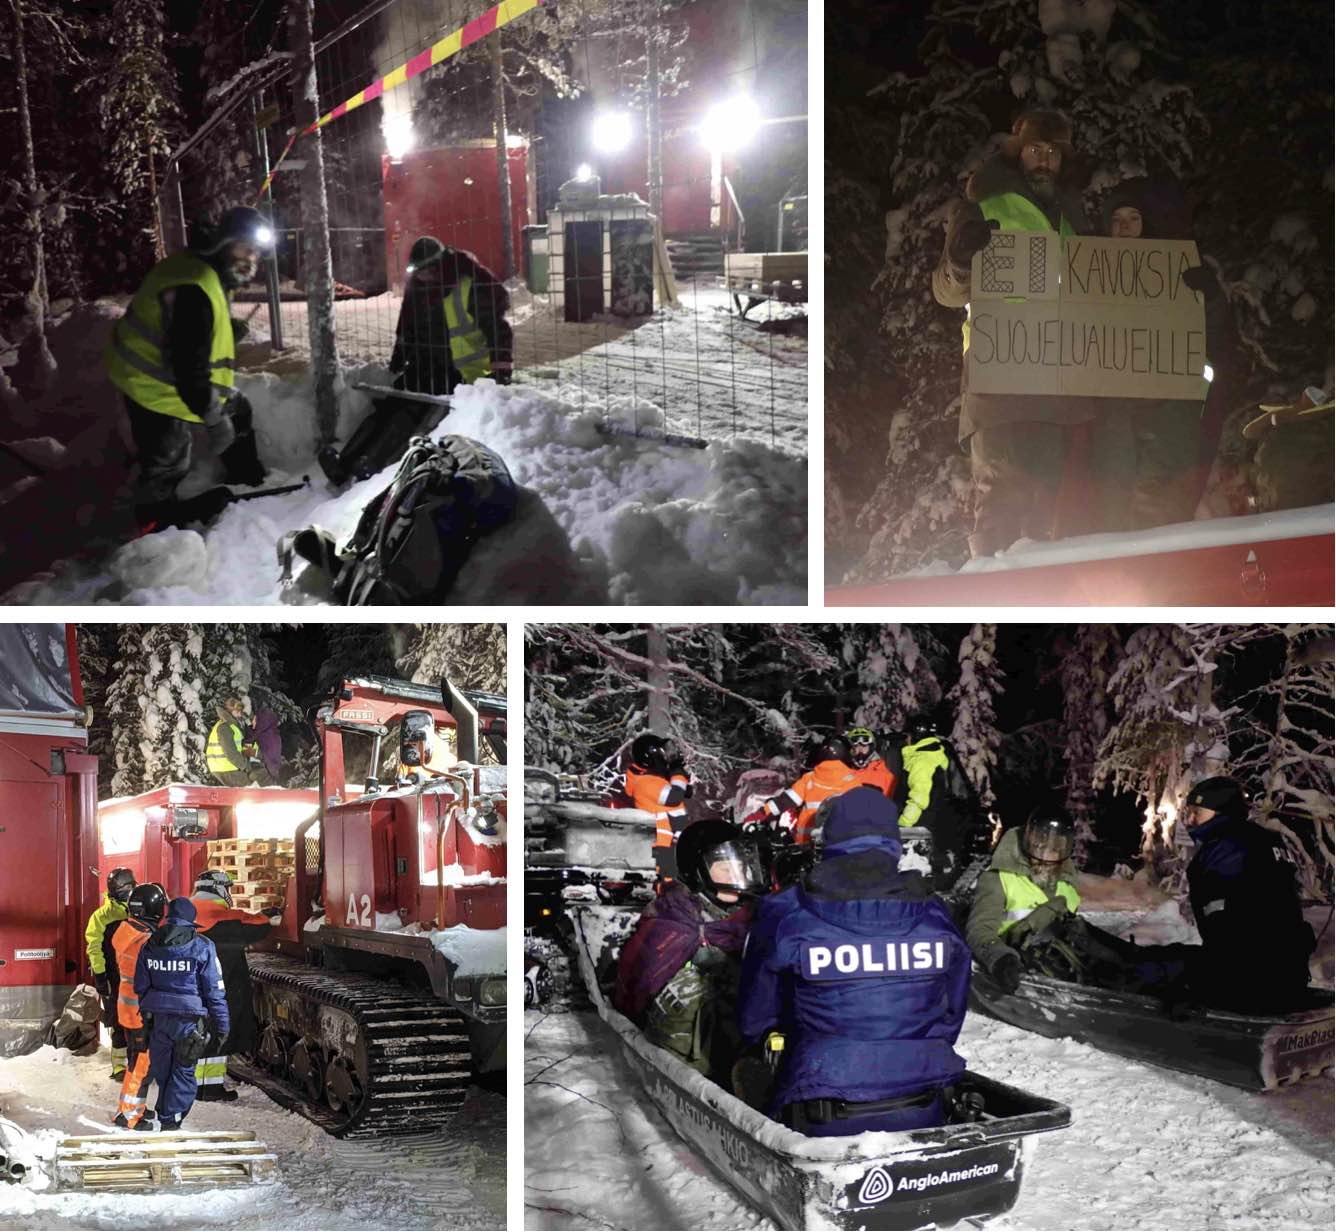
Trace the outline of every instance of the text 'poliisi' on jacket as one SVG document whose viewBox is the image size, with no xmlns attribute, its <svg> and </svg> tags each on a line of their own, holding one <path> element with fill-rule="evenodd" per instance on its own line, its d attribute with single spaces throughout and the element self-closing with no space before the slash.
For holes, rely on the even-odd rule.
<svg viewBox="0 0 1336 1232">
<path fill-rule="evenodd" d="M 801 945 L 803 975 L 808 979 L 827 980 L 922 972 L 944 972 L 947 968 L 947 944 L 945 940 L 911 942 L 880 940 L 858 944 L 833 945 Z"/>
<path fill-rule="evenodd" d="M 162 959 L 146 955 L 144 959 L 145 965 L 149 970 L 163 972 L 189 972 L 195 969 L 195 962 L 190 959 Z"/>
</svg>

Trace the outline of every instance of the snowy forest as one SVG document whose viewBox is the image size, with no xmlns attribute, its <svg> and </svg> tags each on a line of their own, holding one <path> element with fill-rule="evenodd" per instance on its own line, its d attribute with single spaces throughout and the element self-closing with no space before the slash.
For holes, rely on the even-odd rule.
<svg viewBox="0 0 1336 1232">
<path fill-rule="evenodd" d="M 77 645 L 86 706 L 90 710 L 89 751 L 99 756 L 99 798 L 128 796 L 171 782 L 211 783 L 205 764 L 205 745 L 219 705 L 229 695 L 250 699 L 252 714 L 262 706 L 277 713 L 283 738 L 283 785 L 292 788 L 317 784 L 319 753 L 309 715 L 344 675 L 378 674 L 438 685 L 443 671 L 464 687 L 504 693 L 506 685 L 506 646 L 504 625 L 382 624 L 170 624 L 78 624 Z"/>
<path fill-rule="evenodd" d="M 1333 867 L 1333 628 L 1330 624 L 836 625 L 526 625 L 526 764 L 582 776 L 613 765 L 635 736 L 647 728 L 676 742 L 710 806 L 729 797 L 741 771 L 768 765 L 797 778 L 812 737 L 862 724 L 887 740 L 914 714 L 929 713 L 953 745 L 984 809 L 1005 826 L 1017 825 L 1040 802 L 1063 802 L 1077 821 L 1080 858 L 1089 873 L 1144 872 L 1145 879 L 1170 893 L 1180 885 L 1187 839 L 1173 821 L 1191 783 L 1224 772 L 1240 778 L 1254 797 L 1254 819 L 1281 834 L 1300 872 L 1302 892 L 1311 902 L 1331 902 Z"/>
<path fill-rule="evenodd" d="M 826 4 L 827 145 L 826 520 L 828 578 L 868 581 L 941 560 L 963 561 L 971 495 L 968 462 L 955 441 L 960 377 L 960 313 L 936 305 L 929 282 L 942 248 L 945 210 L 1023 108 L 1057 107 L 1071 119 L 1086 210 L 1097 210 L 1104 193 L 1125 176 L 1168 173 L 1178 176 L 1193 206 L 1198 249 L 1220 281 L 1241 340 L 1230 380 L 1220 458 L 1222 469 L 1241 464 L 1248 446 L 1237 429 L 1259 402 L 1289 402 L 1306 386 L 1330 382 L 1332 347 L 1332 6 L 1317 0 L 1187 0 L 1167 5 L 1128 0 L 933 0 L 891 5 L 860 0 Z"/>
</svg>

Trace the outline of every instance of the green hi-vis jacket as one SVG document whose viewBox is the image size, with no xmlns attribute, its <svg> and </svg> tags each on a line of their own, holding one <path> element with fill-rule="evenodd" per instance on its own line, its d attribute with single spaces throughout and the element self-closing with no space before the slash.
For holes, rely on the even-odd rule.
<svg viewBox="0 0 1336 1232">
<path fill-rule="evenodd" d="M 452 363 L 467 384 L 491 374 L 491 352 L 489 344 L 467 307 L 473 284 L 472 276 L 464 275 L 444 299 L 443 303 Z"/>
<path fill-rule="evenodd" d="M 230 394 L 235 382 L 235 345 L 228 298 L 217 272 L 207 262 L 190 252 L 179 252 L 166 258 L 152 267 L 121 320 L 117 323 L 103 356 L 111 382 L 131 399 L 148 410 L 195 423 L 202 422 L 178 395 L 167 349 L 161 296 L 172 288 L 188 285 L 198 286 L 208 297 L 214 319 L 210 351 L 211 383 L 224 394 Z"/>
<path fill-rule="evenodd" d="M 105 933 L 111 923 L 128 918 L 128 911 L 126 906 L 114 900 L 108 895 L 104 895 L 103 903 L 90 915 L 85 932 L 87 953 L 91 970 L 96 975 L 105 974 L 107 966 L 103 943 Z"/>
<path fill-rule="evenodd" d="M 1076 868 L 1069 860 L 1060 868 L 1054 894 L 1047 893 L 1032 880 L 1030 867 L 1020 848 L 1020 827 L 1007 832 L 998 844 L 988 868 L 980 877 L 965 932 L 967 941 L 981 966 L 990 970 L 997 950 L 1007 945 L 1005 934 L 1034 910 L 1056 895 L 1061 897 L 1073 913 L 1079 908 L 1080 898 L 1074 886 Z"/>
<path fill-rule="evenodd" d="M 998 222 L 1000 230 L 1019 231 L 1050 231 L 1054 229 L 1044 213 L 1036 204 L 1020 194 L 1006 192 L 984 198 L 977 202 L 980 211 L 986 220 Z M 1058 232 L 1064 237 L 1075 235 L 1076 231 L 1065 215 L 1060 215 Z M 968 351 L 970 335 L 970 319 L 967 311 L 966 319 L 962 324 L 963 351 Z"/>
<path fill-rule="evenodd" d="M 923 814 L 929 807 L 935 780 L 939 771 L 945 772 L 948 766 L 948 758 L 939 736 L 928 736 L 917 742 L 903 747 L 902 754 L 907 783 L 907 798 L 899 820 L 901 827 L 918 825 Z"/>
</svg>

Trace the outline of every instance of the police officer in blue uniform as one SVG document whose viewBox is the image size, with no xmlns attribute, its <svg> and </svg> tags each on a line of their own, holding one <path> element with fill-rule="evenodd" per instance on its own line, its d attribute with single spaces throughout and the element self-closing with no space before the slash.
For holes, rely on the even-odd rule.
<svg viewBox="0 0 1336 1232">
<path fill-rule="evenodd" d="M 209 1019 L 219 1039 L 224 1039 L 231 1028 L 221 968 L 213 942 L 196 934 L 197 910 L 189 898 L 179 897 L 171 901 L 166 919 L 144 946 L 137 961 L 134 985 L 146 1023 L 151 1019 L 149 1081 L 157 1082 L 158 1104 L 156 1115 L 146 1113 L 137 1130 L 177 1130 L 193 1103 L 197 1094 L 196 1065 L 207 1049 Z"/>
<path fill-rule="evenodd" d="M 946 1089 L 966 1068 L 953 1046 L 963 1023 L 969 991 L 970 951 L 949 913 L 921 874 L 899 872 L 898 811 L 876 788 L 858 787 L 837 797 L 813 839 L 820 859 L 802 881 L 762 901 L 745 949 L 739 996 L 739 1024 L 744 1040 L 755 1044 L 777 1029 L 785 1038 L 782 1059 L 768 1112 L 809 1136 L 845 1136 L 876 1130 L 902 1130 L 943 1124 L 948 1115 Z"/>
</svg>

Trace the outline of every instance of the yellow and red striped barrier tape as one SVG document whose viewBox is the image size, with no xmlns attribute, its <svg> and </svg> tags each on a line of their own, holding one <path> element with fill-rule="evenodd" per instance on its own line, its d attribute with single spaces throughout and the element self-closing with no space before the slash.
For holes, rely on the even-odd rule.
<svg viewBox="0 0 1336 1232">
<path fill-rule="evenodd" d="M 431 46 L 334 108 L 305 129 L 293 133 L 282 153 L 262 185 L 256 198 L 257 203 L 268 189 L 276 172 L 298 138 L 308 135 L 348 112 L 379 97 L 432 67 L 451 57 L 524 14 L 542 5 L 545 0 L 503 0 L 499 4 Z"/>
</svg>

